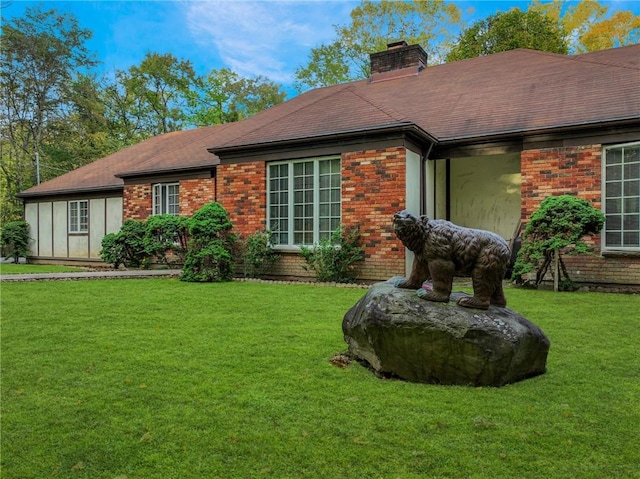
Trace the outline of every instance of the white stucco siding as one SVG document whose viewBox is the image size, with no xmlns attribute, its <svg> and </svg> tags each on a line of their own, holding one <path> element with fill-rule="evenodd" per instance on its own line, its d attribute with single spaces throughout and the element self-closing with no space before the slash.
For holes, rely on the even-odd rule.
<svg viewBox="0 0 640 479">
<path fill-rule="evenodd" d="M 513 235 L 521 217 L 521 186 L 520 157 L 516 154 L 454 159 L 450 161 L 450 220 L 454 223 L 466 227 L 483 229 L 492 231 L 502 236 L 505 240 L 509 241 Z"/>
<path fill-rule="evenodd" d="M 106 198 L 106 230 L 105 234 L 111 233 L 115 233 L 119 231 L 122 225 L 123 221 L 123 201 L 122 197 L 117 197 L 113 198 Z"/>
<path fill-rule="evenodd" d="M 53 256 L 59 258 L 67 257 L 68 253 L 67 232 L 67 217 L 68 207 L 66 201 L 57 201 L 53 203 L 53 220 L 52 227 L 53 249 Z"/>
<path fill-rule="evenodd" d="M 29 246 L 29 256 L 38 256 L 39 244 L 38 237 L 39 233 L 38 210 L 38 203 L 26 203 L 25 206 L 25 220 L 29 225 L 29 235 L 30 239 Z"/>
<path fill-rule="evenodd" d="M 38 204 L 38 220 L 39 218 L 38 226 L 38 256 L 45 257 L 49 257 L 53 256 L 53 207 L 52 202 L 42 202 Z"/>
<path fill-rule="evenodd" d="M 89 246 L 88 235 L 85 234 L 81 235 L 69 235 L 68 239 L 69 245 L 69 257 L 81 259 L 82 258 L 88 258 Z"/>
<path fill-rule="evenodd" d="M 92 258 L 99 258 L 99 254 L 101 247 L 101 241 L 105 234 L 106 222 L 106 200 L 103 198 L 89 200 L 89 256 Z"/>
</svg>

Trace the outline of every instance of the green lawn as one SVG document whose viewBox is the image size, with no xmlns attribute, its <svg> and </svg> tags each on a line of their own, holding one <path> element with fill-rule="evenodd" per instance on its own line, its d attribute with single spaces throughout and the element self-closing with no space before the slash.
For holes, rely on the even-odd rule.
<svg viewBox="0 0 640 479">
<path fill-rule="evenodd" d="M 45 273 L 74 272 L 84 271 L 84 268 L 56 265 L 47 265 L 25 264 L 4 263 L 0 263 L 0 274 L 4 275 L 9 274 L 22 274 Z"/>
<path fill-rule="evenodd" d="M 551 341 L 547 374 L 502 388 L 444 387 L 378 379 L 356 362 L 344 369 L 332 365 L 329 358 L 346 349 L 341 330 L 342 315 L 364 294 L 364 289 L 259 283 L 193 284 L 171 279 L 12 283 L 1 284 L 2 396 L 1 477 L 7 479 L 46 478 L 136 479 L 177 478 L 640 478 L 640 315 L 640 296 L 610 294 L 507 290 L 509 305 L 543 328 Z"/>
</svg>

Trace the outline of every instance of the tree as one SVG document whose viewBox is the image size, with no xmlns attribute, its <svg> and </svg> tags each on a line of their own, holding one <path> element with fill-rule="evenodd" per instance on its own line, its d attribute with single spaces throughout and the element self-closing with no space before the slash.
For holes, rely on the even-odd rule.
<svg viewBox="0 0 640 479">
<path fill-rule="evenodd" d="M 284 101 L 286 94 L 278 85 L 264 77 L 260 76 L 252 79 L 243 78 L 229 69 L 211 70 L 208 75 L 198 80 L 198 87 L 192 96 L 191 101 L 194 111 L 192 120 L 197 126 L 219 124 L 241 120 Z"/>
<path fill-rule="evenodd" d="M 420 44 L 431 58 L 438 62 L 452 39 L 452 30 L 460 24 L 460 10 L 454 3 L 448 3 L 442 0 L 398 2 L 390 0 L 364 0 L 351 13 L 351 23 L 346 26 L 335 26 L 336 40 L 312 49 L 308 64 L 295 70 L 296 85 L 299 90 L 367 78 L 370 72 L 368 55 L 385 49 L 388 42 L 400 39 L 406 40 L 410 44 Z"/>
<path fill-rule="evenodd" d="M 481 56 L 519 48 L 527 48 L 544 51 L 564 54 L 568 53 L 568 46 L 563 29 L 559 27 L 557 23 L 543 14 L 536 11 L 523 12 L 517 8 L 508 12 L 498 13 L 475 23 L 460 34 L 457 44 L 450 50 L 446 57 L 448 62 Z"/>
<path fill-rule="evenodd" d="M 522 246 L 518 253 L 512 274 L 512 279 L 519 283 L 525 282 L 522 277 L 535 269 L 536 273 L 535 287 L 541 283 L 553 262 L 554 289 L 567 289 L 573 286 L 561 257 L 562 254 L 584 254 L 589 252 L 589 246 L 581 239 L 585 236 L 599 234 L 604 224 L 604 216 L 602 212 L 594 207 L 589 201 L 569 195 L 547 197 L 532 215 L 525 229 L 522 240 Z"/>
<path fill-rule="evenodd" d="M 139 66 L 133 66 L 126 72 L 119 72 L 117 76 L 125 100 L 126 112 L 118 112 L 117 118 L 121 118 L 128 113 L 130 117 L 128 123 L 133 123 L 143 138 L 172 131 L 180 130 L 188 126 L 189 114 L 189 100 L 192 89 L 196 87 L 196 76 L 190 61 L 186 60 L 180 60 L 170 54 L 147 53 L 144 59 Z"/>
<path fill-rule="evenodd" d="M 69 113 L 69 88 L 76 74 L 97 64 L 85 45 L 92 35 L 91 31 L 80 28 L 76 19 L 71 15 L 58 13 L 54 10 L 44 11 L 39 7 L 27 8 L 25 16 L 2 24 L 2 41 L 0 45 L 0 84 L 2 91 L 0 102 L 0 128 L 2 184 L 3 193 L 1 218 L 3 222 L 16 217 L 21 207 L 14 194 L 40 181 L 51 178 L 59 174 L 43 146 L 53 141 L 56 132 Z"/>
<path fill-rule="evenodd" d="M 533 0 L 528 9 L 544 14 L 564 28 L 571 53 L 582 53 L 633 44 L 640 42 L 640 16 L 630 11 L 618 11 L 608 17 L 610 7 L 602 4 L 595 0 L 582 0 L 576 3 L 565 0 L 554 0 L 544 3 L 540 0 Z"/>
</svg>

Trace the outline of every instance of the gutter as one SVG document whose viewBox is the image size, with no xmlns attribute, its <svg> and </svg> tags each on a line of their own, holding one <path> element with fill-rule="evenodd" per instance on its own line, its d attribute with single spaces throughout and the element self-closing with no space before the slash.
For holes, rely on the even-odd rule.
<svg viewBox="0 0 640 479">
<path fill-rule="evenodd" d="M 209 152 L 218 156 L 250 150 L 265 148 L 269 148 L 291 146 L 308 143 L 315 140 L 337 140 L 353 138 L 354 135 L 377 135 L 386 133 L 397 132 L 409 133 L 430 144 L 436 143 L 439 141 L 427 132 L 412 122 L 400 122 L 387 125 L 348 130 L 337 131 L 315 136 L 294 137 L 262 142 L 207 148 Z"/>
<path fill-rule="evenodd" d="M 510 130 L 505 130 L 482 135 L 462 135 L 453 137 L 441 138 L 438 142 L 438 146 L 448 146 L 459 143 L 473 143 L 479 141 L 483 142 L 497 140 L 503 140 L 526 135 L 536 135 L 548 133 L 559 133 L 579 129 L 620 126 L 637 124 L 640 125 L 640 116 L 632 116 L 605 120 L 589 121 L 578 123 L 571 123 L 559 124 L 547 127 L 535 129 L 522 128 Z"/>
<path fill-rule="evenodd" d="M 52 196 L 69 195 L 74 194 L 99 193 L 112 191 L 117 192 L 122 192 L 125 186 L 121 185 L 112 185 L 114 186 L 94 187 L 72 188 L 52 190 L 50 191 L 28 193 L 26 192 L 20 192 L 15 196 L 22 199 L 41 197 Z"/>
</svg>

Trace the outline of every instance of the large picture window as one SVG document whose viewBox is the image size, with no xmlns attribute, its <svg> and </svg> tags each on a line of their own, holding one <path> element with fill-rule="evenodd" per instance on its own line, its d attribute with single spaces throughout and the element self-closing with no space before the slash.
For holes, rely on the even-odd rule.
<svg viewBox="0 0 640 479">
<path fill-rule="evenodd" d="M 88 200 L 81 200 L 77 201 L 68 201 L 68 227 L 69 233 L 84 233 L 88 232 L 88 225 L 89 215 Z"/>
<path fill-rule="evenodd" d="M 341 162 L 339 158 L 324 158 L 271 164 L 268 167 L 268 224 L 273 233 L 272 240 L 275 245 L 293 246 L 310 245 L 327 237 L 340 226 L 341 216 Z"/>
<path fill-rule="evenodd" d="M 605 225 L 603 250 L 640 251 L 640 142 L 604 148 L 603 184 L 603 199 L 605 218 Z"/>
<path fill-rule="evenodd" d="M 179 183 L 167 183 L 163 184 L 153 184 L 153 214 L 156 215 L 164 214 L 175 215 L 179 214 Z"/>
</svg>

